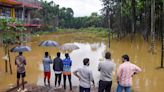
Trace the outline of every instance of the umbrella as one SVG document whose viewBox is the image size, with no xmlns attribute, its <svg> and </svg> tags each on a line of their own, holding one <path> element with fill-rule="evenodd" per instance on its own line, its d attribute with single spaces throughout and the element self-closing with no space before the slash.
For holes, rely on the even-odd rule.
<svg viewBox="0 0 164 92">
<path fill-rule="evenodd" d="M 48 40 L 47 41 L 43 41 L 38 45 L 40 46 L 51 47 L 55 47 L 59 46 L 59 43 L 55 42 L 57 41 Z"/>
<path fill-rule="evenodd" d="M 69 51 L 78 49 L 80 48 L 76 45 L 71 43 L 67 43 L 59 47 L 59 49 L 65 51 Z"/>
<path fill-rule="evenodd" d="M 40 20 L 40 18 L 33 18 L 33 20 L 41 21 Z"/>
<path fill-rule="evenodd" d="M 31 51 L 31 48 L 28 46 L 18 46 L 14 47 L 9 51 L 14 52 L 20 52 Z"/>
</svg>

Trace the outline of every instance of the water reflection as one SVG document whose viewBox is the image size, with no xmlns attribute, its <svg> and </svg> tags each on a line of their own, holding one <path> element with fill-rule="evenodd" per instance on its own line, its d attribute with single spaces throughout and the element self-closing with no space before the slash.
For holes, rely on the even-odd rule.
<svg viewBox="0 0 164 92">
<path fill-rule="evenodd" d="M 102 60 L 104 53 L 106 49 L 106 47 L 104 43 L 103 42 L 99 43 L 92 43 L 94 44 L 86 43 L 79 43 L 75 42 L 74 44 L 78 46 L 79 46 L 80 49 L 72 51 L 70 54 L 70 56 L 73 62 L 72 63 L 72 71 L 73 71 L 78 68 L 83 66 L 83 62 L 82 62 L 85 57 L 86 59 L 86 57 L 90 59 L 90 67 L 93 71 L 93 75 L 95 79 L 95 81 L 98 81 L 99 77 L 99 72 L 97 70 L 98 64 L 100 59 L 101 60 Z M 37 85 L 44 85 L 43 78 L 43 74 L 41 74 L 38 78 Z M 72 76 L 72 80 L 73 78 L 72 83 L 75 87 L 76 86 L 80 83 L 77 82 L 79 82 L 77 78 L 74 77 L 76 76 Z M 51 85 L 54 85 L 54 72 L 52 68 L 52 64 L 51 66 Z M 43 66 L 44 65 L 40 64 L 40 69 L 43 73 Z M 61 58 L 64 59 L 64 53 L 62 53 Z"/>
</svg>

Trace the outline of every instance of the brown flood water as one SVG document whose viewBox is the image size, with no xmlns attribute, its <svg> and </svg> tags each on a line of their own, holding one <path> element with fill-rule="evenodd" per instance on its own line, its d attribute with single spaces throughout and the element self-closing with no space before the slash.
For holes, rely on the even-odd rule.
<svg viewBox="0 0 164 92">
<path fill-rule="evenodd" d="M 27 43 L 27 45 L 32 47 L 32 51 L 30 52 L 25 52 L 24 55 L 25 56 L 27 60 L 26 73 L 26 78 L 27 82 L 32 84 L 43 85 L 43 76 L 42 63 L 41 61 L 43 57 L 43 55 L 45 51 L 49 51 L 51 56 L 55 57 L 58 50 L 57 48 L 53 48 L 39 47 L 38 45 L 40 41 L 49 40 L 54 40 L 60 43 L 60 44 L 67 43 L 74 43 L 80 47 L 80 49 L 70 52 L 70 57 L 72 58 L 73 62 L 72 71 L 82 66 L 82 62 L 83 58 L 87 57 L 90 58 L 90 67 L 93 71 L 94 77 L 97 84 L 98 82 L 99 77 L 99 73 L 97 70 L 98 63 L 102 61 L 105 50 L 106 52 L 107 46 L 107 39 L 102 38 L 96 35 L 91 33 L 86 33 L 77 32 L 73 33 L 54 33 L 47 35 L 40 36 L 34 37 L 33 38 L 31 42 Z M 117 65 L 117 69 L 121 61 L 121 55 L 122 55 L 126 53 L 130 56 L 131 63 L 132 62 L 136 64 L 141 67 L 143 71 L 139 74 L 135 76 L 134 75 L 133 86 L 134 92 L 164 92 L 164 69 L 156 69 L 160 64 L 160 45 L 158 42 L 157 47 L 157 54 L 153 55 L 149 53 L 148 52 L 149 45 L 141 39 L 138 39 L 131 43 L 130 40 L 125 40 L 125 39 L 120 41 L 114 40 L 111 41 L 111 47 L 110 52 L 111 50 L 113 60 Z M 4 62 L 1 57 L 3 56 L 3 49 L 1 46 L 0 48 L 0 92 L 2 92 L 10 87 L 10 85 L 16 84 L 16 67 L 14 64 L 14 59 L 17 54 L 18 53 L 11 53 L 12 65 L 13 70 L 13 74 L 11 76 L 9 73 L 5 73 L 4 66 Z M 78 86 L 78 79 L 73 76 L 72 77 L 72 82 L 74 86 Z M 54 84 L 54 72 L 52 71 L 51 82 L 52 87 Z M 116 82 L 116 78 L 114 75 L 113 82 L 113 88 L 115 88 L 117 84 Z M 62 58 L 64 58 L 64 54 L 62 54 Z"/>
</svg>

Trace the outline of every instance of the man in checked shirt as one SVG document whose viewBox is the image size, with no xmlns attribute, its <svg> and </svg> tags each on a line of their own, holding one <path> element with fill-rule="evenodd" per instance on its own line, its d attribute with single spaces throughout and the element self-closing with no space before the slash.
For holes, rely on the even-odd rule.
<svg viewBox="0 0 164 92">
<path fill-rule="evenodd" d="M 119 66 L 117 73 L 117 83 L 118 81 L 117 91 L 115 92 L 123 92 L 121 91 L 125 90 L 125 92 L 131 92 L 132 81 L 132 77 L 136 74 L 142 71 L 141 70 L 137 65 L 136 67 L 136 65 L 131 63 L 129 59 L 129 56 L 127 55 L 123 55 L 122 58 L 123 63 Z"/>
</svg>

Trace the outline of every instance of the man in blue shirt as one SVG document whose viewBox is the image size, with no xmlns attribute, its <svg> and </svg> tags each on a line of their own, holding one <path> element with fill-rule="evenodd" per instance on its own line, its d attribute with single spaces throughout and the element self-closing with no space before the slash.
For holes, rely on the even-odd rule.
<svg viewBox="0 0 164 92">
<path fill-rule="evenodd" d="M 66 53 L 65 56 L 66 57 L 63 61 L 63 76 L 64 82 L 63 80 L 64 84 L 64 89 L 66 89 L 66 77 L 68 76 L 69 83 L 70 87 L 71 92 L 72 91 L 72 87 L 71 78 L 71 72 L 72 60 L 70 58 L 68 53 Z"/>
<path fill-rule="evenodd" d="M 50 86 L 50 80 L 51 72 L 50 65 L 52 62 L 51 57 L 50 57 L 48 52 L 45 52 L 45 56 L 43 60 L 44 74 L 44 83 L 46 87 L 46 78 L 48 82 L 48 84 L 49 88 Z"/>
</svg>

